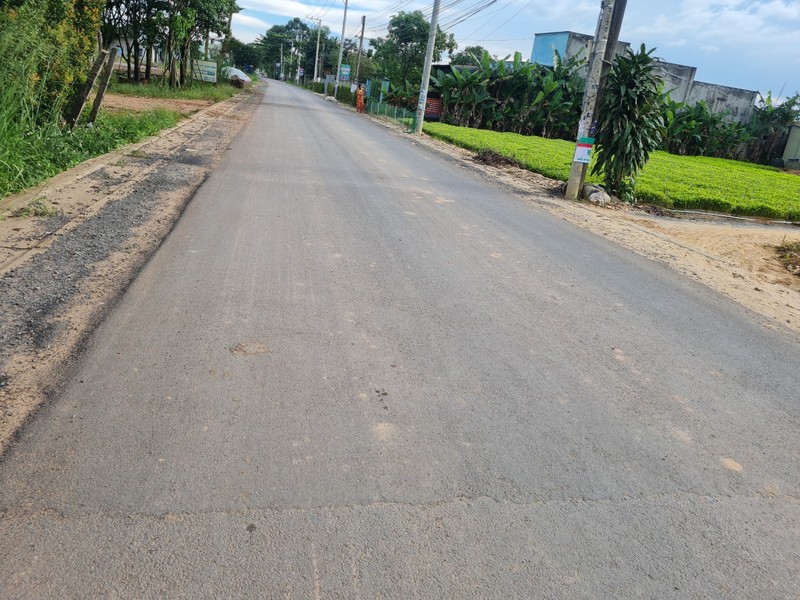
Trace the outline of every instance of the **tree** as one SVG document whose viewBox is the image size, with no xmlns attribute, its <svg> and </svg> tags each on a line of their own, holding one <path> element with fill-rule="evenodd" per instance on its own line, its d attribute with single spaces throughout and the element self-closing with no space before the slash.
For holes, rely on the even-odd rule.
<svg viewBox="0 0 800 600">
<path fill-rule="evenodd" d="M 488 54 L 488 50 L 479 45 L 465 47 L 463 51 L 459 51 L 451 56 L 451 64 L 461 66 L 481 66 L 484 53 Z M 496 61 L 496 57 L 493 57 Z"/>
<path fill-rule="evenodd" d="M 408 13 L 402 11 L 390 18 L 388 29 L 388 36 L 371 40 L 370 44 L 375 50 L 374 56 L 378 66 L 378 73 L 396 85 L 402 85 L 406 81 L 415 83 L 421 80 L 430 25 L 420 10 Z M 452 52 L 458 47 L 452 34 L 447 35 L 437 27 L 433 60 L 439 62 L 443 51 Z"/>
<path fill-rule="evenodd" d="M 260 55 L 258 45 L 254 43 L 250 44 L 246 44 L 240 41 L 235 38 L 231 38 L 229 42 L 229 52 L 235 66 L 245 69 L 249 66 L 254 68 L 260 66 Z"/>
<path fill-rule="evenodd" d="M 302 21 L 298 18 L 294 18 L 285 25 L 276 25 L 267 30 L 264 35 L 257 38 L 255 44 L 258 50 L 261 64 L 268 74 L 278 78 L 281 70 L 277 67 L 281 60 L 281 47 L 283 47 L 283 56 L 284 60 L 283 71 L 286 77 L 290 77 L 292 72 L 296 73 L 297 66 L 305 68 L 306 73 L 313 74 L 314 63 L 316 54 L 317 28 L 311 29 Z M 329 40 L 330 31 L 326 26 L 319 31 L 321 48 Z M 293 56 L 292 48 L 296 49 Z"/>
<path fill-rule="evenodd" d="M 663 107 L 667 96 L 662 92 L 663 84 L 657 72 L 657 59 L 651 56 L 655 49 L 647 51 L 643 43 L 638 52 L 634 53 L 630 50 L 615 59 L 610 69 L 599 115 L 598 130 L 596 137 L 596 162 L 592 170 L 592 174 L 603 173 L 607 191 L 626 201 L 634 201 L 634 177 L 647 162 L 651 153 L 658 148 L 664 131 Z"/>
<path fill-rule="evenodd" d="M 106 48 L 117 40 L 121 48 L 122 58 L 126 60 L 128 80 L 139 81 L 141 76 L 140 61 L 143 53 L 146 58 L 146 70 L 145 79 L 150 77 L 150 50 L 156 42 L 157 34 L 157 21 L 159 14 L 167 8 L 167 0 L 107 0 L 103 13 L 102 34 L 103 44 Z"/>
</svg>

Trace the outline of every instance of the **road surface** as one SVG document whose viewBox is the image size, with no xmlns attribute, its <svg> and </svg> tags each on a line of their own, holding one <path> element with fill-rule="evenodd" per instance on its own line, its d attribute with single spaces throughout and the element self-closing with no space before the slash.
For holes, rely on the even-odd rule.
<svg viewBox="0 0 800 600">
<path fill-rule="evenodd" d="M 63 392 L 30 422 L 0 464 L 0 598 L 542 598 L 675 597 L 788 598 L 800 596 L 800 345 L 796 336 L 760 326 L 752 314 L 691 281 L 542 211 L 377 123 L 290 86 L 271 81 L 262 103 L 168 239 L 90 341 Z"/>
</svg>

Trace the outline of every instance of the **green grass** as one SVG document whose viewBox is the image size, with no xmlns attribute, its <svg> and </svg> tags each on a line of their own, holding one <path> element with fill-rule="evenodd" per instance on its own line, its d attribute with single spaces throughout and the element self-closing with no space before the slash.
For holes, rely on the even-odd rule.
<svg viewBox="0 0 800 600">
<path fill-rule="evenodd" d="M 635 192 L 638 200 L 669 208 L 707 210 L 796 221 L 800 221 L 800 176 L 784 173 L 771 167 L 717 158 L 679 156 L 657 151 L 637 178 Z M 522 167 L 554 179 L 568 180 L 574 148 L 571 142 L 464 128 L 436 123 L 426 123 L 423 130 L 431 136 L 476 152 L 485 149 L 492 150 L 515 161 Z M 589 182 L 601 182 L 599 177 L 588 177 Z"/>
<path fill-rule="evenodd" d="M 204 100 L 216 102 L 225 100 L 243 91 L 227 83 L 218 84 L 195 82 L 189 87 L 183 88 L 171 89 L 167 86 L 156 84 L 139 84 L 112 82 L 108 90 L 114 93 L 139 97 L 188 100 Z"/>
<path fill-rule="evenodd" d="M 0 198 L 34 185 L 87 159 L 109 152 L 126 144 L 135 142 L 177 124 L 181 117 L 177 112 L 162 110 L 154 110 L 141 113 L 111 113 L 101 112 L 93 128 L 79 126 L 70 131 L 51 126 L 34 130 L 7 140 L 8 146 L 0 161 Z"/>
</svg>

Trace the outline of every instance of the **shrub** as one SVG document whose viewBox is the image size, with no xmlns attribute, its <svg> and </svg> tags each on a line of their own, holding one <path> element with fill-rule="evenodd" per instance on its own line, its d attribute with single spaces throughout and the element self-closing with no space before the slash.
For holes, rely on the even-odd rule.
<svg viewBox="0 0 800 600">
<path fill-rule="evenodd" d="M 625 54 L 616 58 L 611 66 L 606 82 L 596 137 L 596 160 L 592 170 L 593 174 L 603 173 L 606 190 L 625 200 L 633 201 L 634 178 L 647 162 L 651 153 L 658 148 L 663 132 L 662 106 L 665 100 L 661 91 L 662 83 L 656 72 L 657 62 L 652 56 L 653 50 L 647 51 L 643 43 L 637 53 L 627 50 Z"/>
</svg>

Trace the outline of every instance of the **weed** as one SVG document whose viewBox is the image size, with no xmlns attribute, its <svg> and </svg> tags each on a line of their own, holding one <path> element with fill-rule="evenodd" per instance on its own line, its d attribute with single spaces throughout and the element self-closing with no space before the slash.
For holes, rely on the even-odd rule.
<svg viewBox="0 0 800 600">
<path fill-rule="evenodd" d="M 139 149 L 134 149 L 130 151 L 125 153 L 125 156 L 135 158 L 149 158 L 149 154 Z"/>
<path fill-rule="evenodd" d="M 794 242 L 790 243 L 785 243 L 775 248 L 781 262 L 790 272 L 796 276 L 800 276 L 800 242 Z"/>
<path fill-rule="evenodd" d="M 58 216 L 59 212 L 44 198 L 38 198 L 33 200 L 25 206 L 13 211 L 10 216 L 19 218 L 38 217 L 51 217 Z"/>
</svg>

